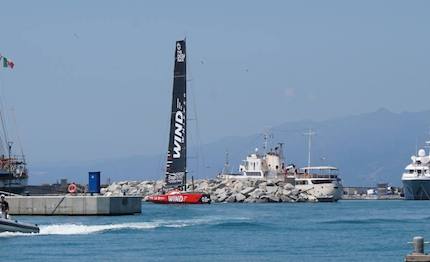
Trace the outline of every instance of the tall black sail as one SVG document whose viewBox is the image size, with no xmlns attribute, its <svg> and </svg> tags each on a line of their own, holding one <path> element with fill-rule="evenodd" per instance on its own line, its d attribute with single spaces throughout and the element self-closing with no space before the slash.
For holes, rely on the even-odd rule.
<svg viewBox="0 0 430 262">
<path fill-rule="evenodd" d="M 175 62 L 174 71 L 173 90 L 171 114 L 170 130 L 167 161 L 166 172 L 166 186 L 171 188 L 174 187 L 184 187 L 186 183 L 186 47 L 185 40 L 176 41 L 175 52 Z"/>
</svg>

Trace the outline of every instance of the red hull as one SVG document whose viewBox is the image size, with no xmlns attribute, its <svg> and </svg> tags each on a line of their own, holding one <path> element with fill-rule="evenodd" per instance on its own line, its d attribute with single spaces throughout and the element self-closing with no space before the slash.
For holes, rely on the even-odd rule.
<svg viewBox="0 0 430 262">
<path fill-rule="evenodd" d="M 208 194 L 193 192 L 188 193 L 186 192 L 180 192 L 174 191 L 166 194 L 154 195 L 148 196 L 147 200 L 154 203 L 161 204 L 209 204 L 210 202 L 210 197 Z"/>
</svg>

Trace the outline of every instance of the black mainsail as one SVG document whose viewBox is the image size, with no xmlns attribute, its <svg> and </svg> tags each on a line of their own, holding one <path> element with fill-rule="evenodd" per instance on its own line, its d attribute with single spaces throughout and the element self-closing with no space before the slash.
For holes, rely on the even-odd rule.
<svg viewBox="0 0 430 262">
<path fill-rule="evenodd" d="M 170 129 L 166 171 L 166 187 L 171 188 L 175 188 L 182 187 L 184 190 L 186 186 L 186 55 L 185 40 L 176 41 L 173 88 L 172 103 Z"/>
</svg>

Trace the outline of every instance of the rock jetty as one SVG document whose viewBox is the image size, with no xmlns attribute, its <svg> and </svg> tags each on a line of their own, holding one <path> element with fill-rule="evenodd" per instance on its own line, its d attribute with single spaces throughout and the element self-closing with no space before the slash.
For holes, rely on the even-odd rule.
<svg viewBox="0 0 430 262">
<path fill-rule="evenodd" d="M 301 191 L 290 184 L 280 179 L 254 180 L 217 180 L 219 179 L 207 180 L 203 179 L 194 181 L 194 191 L 208 193 L 211 197 L 212 202 L 223 202 L 230 203 L 234 202 L 253 203 L 276 202 L 317 202 L 317 198 L 307 192 Z M 115 182 L 107 187 L 101 189 L 101 193 L 106 196 L 115 196 L 122 195 L 141 196 L 145 199 L 145 197 L 161 191 L 165 181 L 123 181 L 121 182 Z"/>
</svg>

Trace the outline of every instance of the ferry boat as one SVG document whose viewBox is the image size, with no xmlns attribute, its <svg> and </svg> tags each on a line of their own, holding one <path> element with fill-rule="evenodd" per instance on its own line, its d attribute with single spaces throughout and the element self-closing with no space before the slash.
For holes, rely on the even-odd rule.
<svg viewBox="0 0 430 262">
<path fill-rule="evenodd" d="M 147 198 L 148 201 L 160 204 L 206 204 L 210 203 L 210 196 L 204 193 L 188 191 L 187 182 L 187 174 L 186 165 L 187 158 L 186 151 L 187 147 L 186 124 L 187 119 L 186 108 L 186 86 L 187 82 L 186 77 L 186 40 L 176 41 L 173 89 L 172 103 L 171 112 L 169 141 L 165 177 L 165 186 L 160 194 L 152 195 Z"/>
<path fill-rule="evenodd" d="M 406 166 L 405 170 L 402 176 L 402 181 L 404 189 L 404 195 L 406 200 L 430 200 L 430 155 L 426 153 L 425 149 L 420 149 L 417 156 L 415 155 L 411 156 L 412 162 Z M 425 143 L 430 144 L 430 140 Z"/>
</svg>

